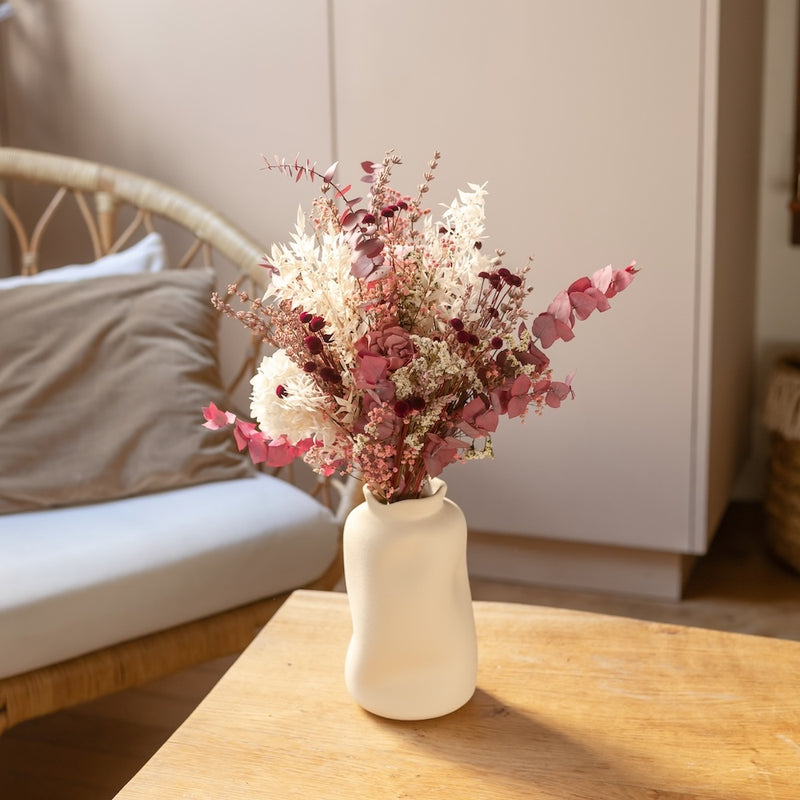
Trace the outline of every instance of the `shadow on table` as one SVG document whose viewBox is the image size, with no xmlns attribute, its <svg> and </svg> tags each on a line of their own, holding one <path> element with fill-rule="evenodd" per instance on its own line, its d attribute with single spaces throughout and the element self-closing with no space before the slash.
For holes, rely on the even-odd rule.
<svg viewBox="0 0 800 800">
<path fill-rule="evenodd" d="M 677 800 L 685 795 L 657 789 L 651 785 L 655 778 L 641 765 L 627 762 L 616 747 L 603 748 L 605 756 L 548 723 L 515 709 L 484 690 L 477 689 L 471 701 L 460 710 L 440 719 L 412 722 L 394 722 L 383 720 L 402 741 L 403 750 L 410 747 L 424 748 L 428 755 L 437 754 L 457 767 L 446 775 L 454 798 L 458 796 L 461 775 L 465 786 L 481 785 L 500 793 L 486 796 L 510 798 L 602 798 L 608 800 L 643 796 Z M 402 775 L 398 797 L 417 797 L 416 793 L 432 776 Z M 614 736 L 612 731 L 597 734 L 604 742 Z"/>
</svg>

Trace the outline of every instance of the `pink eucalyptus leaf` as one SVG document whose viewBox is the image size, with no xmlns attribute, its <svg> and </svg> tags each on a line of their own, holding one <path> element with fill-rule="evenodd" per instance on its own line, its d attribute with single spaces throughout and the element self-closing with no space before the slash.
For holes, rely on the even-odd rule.
<svg viewBox="0 0 800 800">
<path fill-rule="evenodd" d="M 585 294 L 595 300 L 597 311 L 602 312 L 607 311 L 611 306 L 605 294 L 595 287 L 592 287 L 586 290 Z"/>
<path fill-rule="evenodd" d="M 549 347 L 556 341 L 560 339 L 565 341 L 569 341 L 574 338 L 574 334 L 570 326 L 558 319 L 548 312 L 542 312 L 534 321 L 531 328 L 532 333 L 539 341 L 541 347 L 545 349 Z"/>
<path fill-rule="evenodd" d="M 232 412 L 220 410 L 212 401 L 208 406 L 202 409 L 204 417 L 206 421 L 202 426 L 212 430 L 217 430 L 228 426 L 236 422 L 236 417 Z"/>
<path fill-rule="evenodd" d="M 562 401 L 571 394 L 571 389 L 566 383 L 560 382 L 551 382 L 545 397 L 545 402 L 549 407 L 554 408 L 560 407 Z"/>
<path fill-rule="evenodd" d="M 234 436 L 237 446 L 240 451 L 244 449 L 249 443 L 252 438 L 260 436 L 263 440 L 263 434 L 257 431 L 255 423 L 245 421 L 241 420 L 237 420 L 234 429 Z"/>
<path fill-rule="evenodd" d="M 563 290 L 556 295 L 556 296 L 547 308 L 547 313 L 549 313 L 558 320 L 571 325 L 572 321 L 572 308 L 567 291 Z"/>
<path fill-rule="evenodd" d="M 580 320 L 586 320 L 597 307 L 596 299 L 591 296 L 588 292 L 578 291 L 573 291 L 569 293 L 570 301 L 576 316 Z"/>
<path fill-rule="evenodd" d="M 423 448 L 423 458 L 429 477 L 437 477 L 445 467 L 457 460 L 459 449 L 468 447 L 467 443 L 460 440 L 455 437 L 441 437 L 435 434 L 430 433 L 426 434 L 426 442 Z"/>
<path fill-rule="evenodd" d="M 588 277 L 585 276 L 580 278 L 575 281 L 569 286 L 567 290 L 568 294 L 571 294 L 573 292 L 585 292 L 592 284 Z"/>
<path fill-rule="evenodd" d="M 375 237 L 370 239 L 362 239 L 356 244 L 355 249 L 359 254 L 362 254 L 368 258 L 373 259 L 377 257 L 384 249 L 384 243 L 382 239 L 378 237 Z"/>
<path fill-rule="evenodd" d="M 263 435 L 251 437 L 247 443 L 249 456 L 254 464 L 264 463 L 267 459 L 267 443 Z"/>
<path fill-rule="evenodd" d="M 508 408 L 508 402 L 510 398 L 510 392 L 501 388 L 493 390 L 490 394 L 490 398 L 493 409 L 500 415 L 506 415 Z"/>
<path fill-rule="evenodd" d="M 512 396 L 520 396 L 526 394 L 529 390 L 531 386 L 531 380 L 527 375 L 523 374 L 517 377 L 512 384 L 510 392 L 511 391 Z"/>
<path fill-rule="evenodd" d="M 358 226 L 360 226 L 367 213 L 366 209 L 361 209 L 354 211 L 347 207 L 340 218 L 340 224 L 344 230 L 352 230 Z"/>
<path fill-rule="evenodd" d="M 476 397 L 464 406 L 461 412 L 461 419 L 458 424 L 462 431 L 475 438 L 484 438 L 497 429 L 499 422 L 499 414 L 480 397 Z"/>
<path fill-rule="evenodd" d="M 592 274 L 591 281 L 592 285 L 603 293 L 607 291 L 611 283 L 612 277 L 612 267 L 608 265 Z"/>
<path fill-rule="evenodd" d="M 268 443 L 264 460 L 265 466 L 276 468 L 286 466 L 294 460 L 299 454 L 298 449 L 285 441 L 284 442 L 274 440 Z"/>
<path fill-rule="evenodd" d="M 605 293 L 608 298 L 614 297 L 618 293 L 622 291 L 629 286 L 638 271 L 635 260 L 624 269 L 613 271 L 611 283 Z"/>
<path fill-rule="evenodd" d="M 531 396 L 526 395 L 519 397 L 511 397 L 508 404 L 507 416 L 511 419 L 524 415 L 531 400 Z"/>
<path fill-rule="evenodd" d="M 330 183 L 332 180 L 338 166 L 338 161 L 336 161 L 325 171 L 322 177 L 325 183 Z"/>
<path fill-rule="evenodd" d="M 354 253 L 354 258 L 351 264 L 350 271 L 353 276 L 360 279 L 366 279 L 375 271 L 376 267 L 373 263 L 372 259 L 362 253 Z"/>
</svg>

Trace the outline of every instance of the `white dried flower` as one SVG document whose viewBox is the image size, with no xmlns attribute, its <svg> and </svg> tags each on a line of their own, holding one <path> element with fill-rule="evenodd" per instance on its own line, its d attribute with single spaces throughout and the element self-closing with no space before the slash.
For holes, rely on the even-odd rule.
<svg viewBox="0 0 800 800">
<path fill-rule="evenodd" d="M 335 439 L 337 434 L 336 428 L 330 421 L 327 413 L 328 401 L 311 376 L 307 374 L 282 350 L 277 350 L 274 354 L 264 357 L 256 373 L 251 380 L 251 415 L 257 420 L 260 430 L 270 438 L 277 439 L 283 434 L 294 444 L 306 438 L 317 438 L 330 445 Z"/>
</svg>

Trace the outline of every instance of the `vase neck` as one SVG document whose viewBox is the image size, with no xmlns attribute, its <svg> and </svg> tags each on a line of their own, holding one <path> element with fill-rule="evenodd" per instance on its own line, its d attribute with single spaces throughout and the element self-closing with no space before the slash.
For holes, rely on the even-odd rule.
<svg viewBox="0 0 800 800">
<path fill-rule="evenodd" d="M 380 502 L 365 486 L 363 491 L 365 499 L 371 511 L 381 517 L 400 519 L 420 519 L 436 513 L 443 505 L 447 489 L 446 483 L 442 479 L 434 478 L 429 481 L 429 491 L 418 498 L 402 500 L 391 503 Z"/>
</svg>

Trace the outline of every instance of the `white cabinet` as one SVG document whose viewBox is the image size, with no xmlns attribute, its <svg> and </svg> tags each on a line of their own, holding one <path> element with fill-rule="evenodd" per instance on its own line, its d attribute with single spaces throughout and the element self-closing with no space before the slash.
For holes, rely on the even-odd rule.
<svg viewBox="0 0 800 800">
<path fill-rule="evenodd" d="M 446 475 L 451 495 L 465 511 L 487 573 L 525 579 L 648 590 L 661 594 L 677 594 L 686 554 L 702 554 L 727 501 L 748 424 L 755 236 L 762 22 L 759 3 L 632 0 L 432 3 L 420 0 L 384 5 L 338 0 L 333 6 L 336 136 L 342 170 L 382 157 L 381 147 L 397 149 L 406 163 L 395 171 L 395 185 L 413 191 L 434 148 L 444 155 L 429 197 L 432 204 L 448 201 L 465 183 L 488 181 L 488 245 L 507 250 L 507 264 L 534 259 L 532 311 L 542 310 L 559 288 L 609 262 L 622 267 L 635 257 L 643 270 L 632 287 L 612 303 L 612 311 L 577 324 L 575 340 L 550 349 L 557 375 L 576 370 L 574 401 L 520 425 L 506 419 L 495 439 L 496 460 L 452 467 Z M 613 566 L 606 577 L 591 576 L 607 561 Z M 648 564 L 664 578 L 648 578 Z"/>
</svg>

